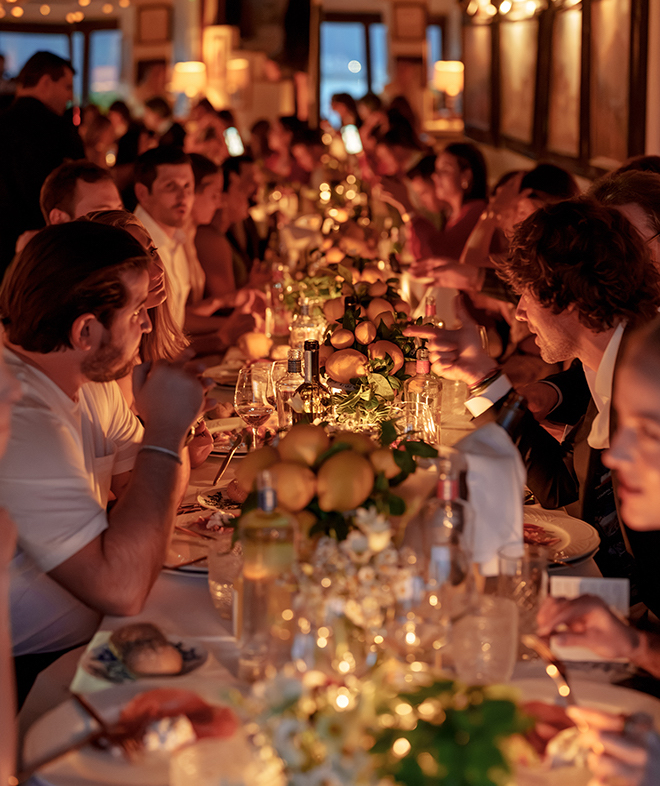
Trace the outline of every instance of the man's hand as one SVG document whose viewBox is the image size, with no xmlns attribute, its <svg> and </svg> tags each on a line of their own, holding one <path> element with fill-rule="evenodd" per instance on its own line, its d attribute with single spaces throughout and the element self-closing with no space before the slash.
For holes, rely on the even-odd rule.
<svg viewBox="0 0 660 786">
<path fill-rule="evenodd" d="M 541 382 L 534 382 L 521 387 L 516 391 L 524 396 L 529 410 L 538 422 L 545 420 L 552 410 L 556 407 L 559 402 L 559 395 L 556 389 L 552 385 Z"/>
<path fill-rule="evenodd" d="M 590 595 L 585 595 L 575 599 L 555 598 L 546 598 L 537 615 L 538 631 L 539 636 L 549 636 L 560 627 L 567 631 L 553 635 L 553 639 L 562 646 L 582 646 L 607 659 L 624 658 L 631 659 L 635 650 L 639 644 L 640 634 L 617 618 L 601 598 Z"/>
<path fill-rule="evenodd" d="M 465 309 L 460 298 L 457 298 L 457 315 L 462 324 L 460 328 L 453 330 L 438 328 L 429 325 L 411 326 L 404 330 L 405 336 L 424 338 L 428 340 L 429 355 L 434 373 L 452 379 L 462 380 L 472 387 L 496 369 L 497 365 L 483 348 L 477 326 Z"/>
<path fill-rule="evenodd" d="M 252 331 L 255 325 L 254 317 L 250 314 L 246 314 L 235 310 L 232 315 L 228 317 L 225 323 L 218 333 L 226 348 L 235 345 L 243 334 Z"/>
<path fill-rule="evenodd" d="M 570 706 L 567 710 L 567 715 L 582 727 L 586 726 L 589 729 L 581 734 L 581 743 L 592 750 L 588 757 L 588 766 L 594 778 L 589 782 L 589 786 L 602 786 L 609 784 L 620 786 L 640 786 L 643 780 L 647 784 L 660 782 L 660 775 L 658 757 L 660 741 L 647 721 L 635 722 L 636 714 L 627 718 L 621 714 L 612 714 L 584 707 Z"/>
<path fill-rule="evenodd" d="M 469 264 L 460 264 L 452 263 L 436 268 L 431 274 L 433 277 L 435 286 L 476 292 L 480 291 L 483 281 L 483 269 Z"/>
<path fill-rule="evenodd" d="M 153 364 L 147 363 L 136 366 L 133 373 L 133 383 L 136 409 L 145 423 L 146 430 L 152 434 L 157 432 L 159 439 L 165 439 L 166 443 L 156 443 L 178 450 L 190 426 L 199 416 L 205 401 L 205 384 L 201 380 L 200 376 L 203 371 L 203 365 L 191 362 L 191 352 L 187 349 L 176 362 L 159 361 Z"/>
<path fill-rule="evenodd" d="M 414 209 L 406 185 L 400 179 L 387 176 L 382 178 L 377 193 L 378 198 L 394 207 L 401 215 L 410 212 Z"/>
</svg>

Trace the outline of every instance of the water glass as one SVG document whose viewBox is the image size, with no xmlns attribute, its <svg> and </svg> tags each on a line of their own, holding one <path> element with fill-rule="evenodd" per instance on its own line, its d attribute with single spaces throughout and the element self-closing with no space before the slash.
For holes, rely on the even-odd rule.
<svg viewBox="0 0 660 786">
<path fill-rule="evenodd" d="M 547 594 L 548 584 L 548 549 L 542 546 L 527 544 L 512 544 L 498 550 L 499 562 L 498 593 L 500 597 L 511 599 L 519 609 L 519 633 L 534 633 L 536 629 L 536 616 L 539 608 Z"/>
<path fill-rule="evenodd" d="M 223 534 L 210 543 L 208 556 L 209 570 L 208 578 L 210 594 L 213 604 L 223 619 L 231 619 L 233 602 L 234 584 L 242 569 L 243 563 L 242 544 L 238 542 L 232 545 L 232 531 Z"/>
<path fill-rule="evenodd" d="M 452 651 L 457 675 L 460 680 L 471 685 L 481 685 L 506 682 L 511 678 L 515 666 L 518 647 L 518 615 L 515 603 L 507 598 L 491 596 L 479 596 L 472 605 L 471 610 L 453 624 L 451 635 Z"/>
<path fill-rule="evenodd" d="M 471 419 L 471 414 L 464 405 L 469 397 L 469 392 L 467 384 L 460 380 L 455 380 L 443 378 L 442 383 L 442 402 L 441 406 L 442 422 L 448 424 L 468 423 Z"/>
</svg>

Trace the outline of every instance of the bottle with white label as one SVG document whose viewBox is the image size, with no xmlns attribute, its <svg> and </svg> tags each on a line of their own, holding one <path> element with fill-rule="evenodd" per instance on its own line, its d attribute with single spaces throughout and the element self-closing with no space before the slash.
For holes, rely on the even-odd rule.
<svg viewBox="0 0 660 786">
<path fill-rule="evenodd" d="M 440 443 L 441 406 L 442 384 L 440 379 L 430 371 L 429 351 L 424 347 L 417 349 L 416 358 L 416 374 L 404 382 L 403 399 L 405 409 L 406 429 L 418 434 L 420 438 L 432 444 Z"/>
<path fill-rule="evenodd" d="M 427 586 L 438 593 L 442 616 L 454 620 L 463 613 L 474 589 L 470 563 L 469 534 L 468 528 L 469 506 L 460 496 L 460 474 L 457 462 L 444 457 L 439 460 L 439 475 L 436 496 L 427 503 L 424 516 L 425 540 L 429 551 L 427 575 Z"/>
<path fill-rule="evenodd" d="M 278 418 L 278 425 L 280 430 L 289 430 L 293 424 L 293 411 L 289 403 L 291 398 L 299 387 L 304 383 L 304 377 L 302 371 L 302 351 L 296 348 L 292 348 L 288 350 L 287 373 L 278 380 L 276 384 L 276 399 Z"/>
</svg>

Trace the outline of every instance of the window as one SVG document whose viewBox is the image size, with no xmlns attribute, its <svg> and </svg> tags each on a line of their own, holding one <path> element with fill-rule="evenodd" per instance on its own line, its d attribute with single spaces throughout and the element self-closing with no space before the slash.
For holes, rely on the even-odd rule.
<svg viewBox="0 0 660 786">
<path fill-rule="evenodd" d="M 122 34 L 120 30 L 93 30 L 90 35 L 89 78 L 89 100 L 103 106 L 109 106 L 118 96 L 120 78 L 122 54 Z"/>
<path fill-rule="evenodd" d="M 443 25 L 431 23 L 427 27 L 426 35 L 427 47 L 427 58 L 428 78 L 429 82 L 433 80 L 434 66 L 435 62 L 443 59 Z"/>
<path fill-rule="evenodd" d="M 68 35 L 50 33 L 30 32 L 0 31 L 0 50 L 6 57 L 5 71 L 12 77 L 16 77 L 24 64 L 36 52 L 46 50 L 68 60 L 71 55 Z"/>
<path fill-rule="evenodd" d="M 0 51 L 6 55 L 6 72 L 11 76 L 16 76 L 26 61 L 37 51 L 47 50 L 71 61 L 76 72 L 74 79 L 74 102 L 78 104 L 90 101 L 107 107 L 118 95 L 122 56 L 121 46 L 122 35 L 115 20 L 96 20 L 75 25 L 30 23 L 0 23 Z"/>
<path fill-rule="evenodd" d="M 339 117 L 331 110 L 330 103 L 331 95 L 344 91 L 357 99 L 369 92 L 381 93 L 388 80 L 387 55 L 387 30 L 380 20 L 380 15 L 360 15 L 326 14 L 325 21 L 321 22 L 320 41 L 320 113 L 322 118 L 327 118 L 337 128 L 339 124 Z"/>
</svg>

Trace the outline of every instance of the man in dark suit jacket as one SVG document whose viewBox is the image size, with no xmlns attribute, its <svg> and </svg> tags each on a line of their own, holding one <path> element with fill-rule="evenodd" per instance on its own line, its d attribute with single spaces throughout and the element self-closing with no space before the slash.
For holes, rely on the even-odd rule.
<svg viewBox="0 0 660 786">
<path fill-rule="evenodd" d="M 529 324 L 545 362 L 561 362 L 576 357 L 581 363 L 592 394 L 586 411 L 575 423 L 561 443 L 548 434 L 528 412 L 521 424 L 517 442 L 528 471 L 528 485 L 544 507 L 572 506 L 571 512 L 598 527 L 603 543 L 599 559 L 604 574 L 629 574 L 625 537 L 616 514 L 615 498 L 608 470 L 602 466 L 601 455 L 611 429 L 610 406 L 613 379 L 621 344 L 630 329 L 653 319 L 660 304 L 660 275 L 652 263 L 648 248 L 630 223 L 618 211 L 585 200 L 565 202 L 539 210 L 519 226 L 510 255 L 501 272 L 521 297 L 516 316 Z M 408 334 L 428 337 L 435 372 L 464 379 L 471 387 L 474 399 L 468 404 L 475 414 L 501 401 L 511 388 L 492 359 L 480 349 L 478 334 L 474 326 L 465 324 L 459 331 L 441 331 L 425 327 L 408 329 Z M 647 605 L 660 609 L 660 583 L 653 580 L 654 566 L 646 561 L 651 550 L 635 536 L 638 574 Z"/>
<path fill-rule="evenodd" d="M 48 52 L 36 52 L 24 65 L 18 77 L 16 99 L 0 116 L 0 277 L 13 257 L 16 240 L 26 230 L 40 229 L 45 224 L 39 205 L 39 193 L 45 179 L 49 173 L 67 159 L 84 159 L 84 150 L 76 129 L 63 118 L 68 103 L 72 100 L 74 70 L 70 62 Z"/>
</svg>

